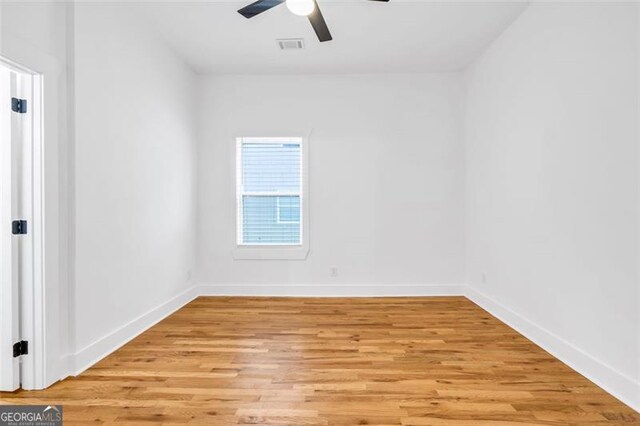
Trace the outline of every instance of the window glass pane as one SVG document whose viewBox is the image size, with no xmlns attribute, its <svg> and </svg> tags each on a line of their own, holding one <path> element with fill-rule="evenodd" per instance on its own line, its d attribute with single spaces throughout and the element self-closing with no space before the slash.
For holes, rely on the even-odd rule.
<svg viewBox="0 0 640 426">
<path fill-rule="evenodd" d="M 299 192 L 301 188 L 301 169 L 301 147 L 299 143 L 242 143 L 242 180 L 245 192 Z"/>
<path fill-rule="evenodd" d="M 282 196 L 277 198 L 278 216 L 278 223 L 300 223 L 300 196 Z"/>
<path fill-rule="evenodd" d="M 244 244 L 300 244 L 300 197 L 259 196 L 242 196 L 243 208 L 243 222 L 242 227 Z M 278 202 L 286 207 L 278 213 Z M 290 222 L 278 220 L 281 218 L 293 220 Z"/>
<path fill-rule="evenodd" d="M 239 218 L 239 243 L 250 245 L 298 245 L 302 243 L 301 217 L 302 205 L 301 201 L 302 177 L 301 172 L 302 162 L 301 141 L 296 138 L 247 138 L 240 140 L 239 187 L 240 195 Z"/>
</svg>

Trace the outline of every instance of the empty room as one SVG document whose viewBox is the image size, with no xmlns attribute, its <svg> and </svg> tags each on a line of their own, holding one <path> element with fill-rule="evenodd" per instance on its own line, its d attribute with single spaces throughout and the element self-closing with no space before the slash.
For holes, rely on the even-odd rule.
<svg viewBox="0 0 640 426">
<path fill-rule="evenodd" d="M 0 0 L 0 426 L 115 424 L 406 425 L 640 425 L 640 1 L 335 0 Z"/>
</svg>

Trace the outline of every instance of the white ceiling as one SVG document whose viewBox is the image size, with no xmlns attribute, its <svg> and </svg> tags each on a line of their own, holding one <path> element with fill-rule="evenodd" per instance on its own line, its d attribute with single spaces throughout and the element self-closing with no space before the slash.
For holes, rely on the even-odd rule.
<svg viewBox="0 0 640 426">
<path fill-rule="evenodd" d="M 284 4 L 251 19 L 246 19 L 235 11 L 253 0 L 241 1 L 157 2 L 137 4 L 136 8 L 162 35 L 197 73 L 291 74 L 296 73 L 378 73 L 451 71 L 465 68 L 500 34 L 522 13 L 528 3 L 523 1 L 498 2 L 414 1 L 391 0 L 387 3 L 362 0 L 346 1 L 319 0 L 320 7 L 335 40 L 324 43 L 319 43 L 306 17 L 299 17 L 290 13 Z M 275 39 L 300 37 L 305 39 L 306 49 L 301 51 L 280 51 Z"/>
</svg>

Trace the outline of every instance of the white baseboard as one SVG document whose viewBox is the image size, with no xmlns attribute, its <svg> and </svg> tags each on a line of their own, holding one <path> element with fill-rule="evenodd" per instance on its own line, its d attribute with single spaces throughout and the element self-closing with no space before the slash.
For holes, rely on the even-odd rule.
<svg viewBox="0 0 640 426">
<path fill-rule="evenodd" d="M 149 311 L 81 350 L 65 358 L 71 375 L 78 375 L 146 330 L 199 296 L 252 296 L 297 297 L 390 297 L 411 296 L 415 297 L 438 296 L 465 296 L 485 310 L 520 333 L 627 405 L 640 412 L 640 384 L 547 330 L 519 315 L 498 302 L 470 287 L 463 285 L 355 285 L 336 284 L 316 285 L 248 285 L 241 284 L 226 285 L 201 283 L 187 290 L 165 303 Z"/>
<path fill-rule="evenodd" d="M 491 298 L 470 287 L 466 287 L 466 297 L 494 316 L 501 321 L 505 323 L 567 365 L 636 411 L 640 412 L 640 383 L 609 366 L 602 361 L 595 358 L 556 335 L 523 317 Z"/>
<path fill-rule="evenodd" d="M 191 287 L 163 304 L 143 314 L 109 334 L 80 350 L 73 355 L 73 359 L 70 366 L 70 375 L 77 376 L 96 363 L 171 314 L 196 298 L 198 294 L 195 287 Z"/>
<path fill-rule="evenodd" d="M 198 286 L 198 295 L 203 296 L 262 296 L 285 297 L 392 297 L 411 296 L 415 297 L 426 296 L 463 296 L 466 286 L 453 284 L 441 285 L 414 284 L 406 285 L 369 285 L 329 284 L 303 285 L 227 284 L 209 284 L 203 283 Z"/>
<path fill-rule="evenodd" d="M 60 367 L 56 371 L 60 372 L 60 377 L 52 377 L 47 379 L 44 388 L 46 388 L 58 381 L 74 375 L 75 369 L 74 365 L 75 361 L 75 353 L 67 353 L 62 355 L 59 362 Z"/>
<path fill-rule="evenodd" d="M 199 296 L 289 296 L 312 297 L 357 297 L 412 296 L 463 296 L 465 285 L 402 285 L 396 286 L 374 285 L 296 285 L 292 286 L 284 285 L 215 285 L 199 284 L 176 296 L 165 303 L 143 314 L 109 334 L 73 354 L 66 355 L 64 361 L 68 366 L 69 375 L 74 376 L 78 375 L 154 325 Z"/>
</svg>

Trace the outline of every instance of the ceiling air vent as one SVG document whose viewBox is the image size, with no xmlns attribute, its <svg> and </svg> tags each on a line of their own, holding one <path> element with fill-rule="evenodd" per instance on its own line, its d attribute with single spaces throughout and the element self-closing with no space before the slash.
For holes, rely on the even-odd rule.
<svg viewBox="0 0 640 426">
<path fill-rule="evenodd" d="M 278 39 L 277 41 L 279 46 L 281 50 L 297 50 L 304 49 L 304 40 L 302 39 Z"/>
</svg>

